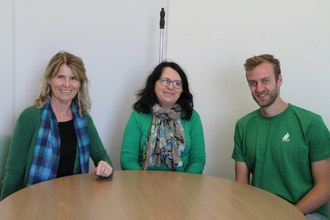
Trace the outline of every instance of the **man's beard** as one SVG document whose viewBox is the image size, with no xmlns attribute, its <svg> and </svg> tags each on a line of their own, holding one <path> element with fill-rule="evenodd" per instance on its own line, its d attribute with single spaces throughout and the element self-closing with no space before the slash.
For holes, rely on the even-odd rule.
<svg viewBox="0 0 330 220">
<path fill-rule="evenodd" d="M 254 96 L 252 93 L 253 98 L 261 108 L 263 108 L 268 107 L 274 103 L 277 98 L 279 94 L 279 89 L 276 85 L 276 87 L 270 91 L 266 92 L 268 93 L 268 99 L 264 100 L 258 99 L 257 94 Z"/>
</svg>

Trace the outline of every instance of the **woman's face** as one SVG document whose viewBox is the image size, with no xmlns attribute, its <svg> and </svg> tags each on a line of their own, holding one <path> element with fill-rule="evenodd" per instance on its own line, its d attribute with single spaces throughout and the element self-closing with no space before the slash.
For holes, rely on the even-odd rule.
<svg viewBox="0 0 330 220">
<path fill-rule="evenodd" d="M 182 92 L 182 80 L 178 72 L 173 69 L 169 67 L 165 67 L 163 70 L 159 80 L 156 81 L 155 88 L 155 92 L 159 103 L 162 107 L 166 108 L 170 108 L 176 103 L 180 96 Z"/>
<path fill-rule="evenodd" d="M 53 102 L 59 102 L 59 104 L 70 104 L 73 99 L 77 94 L 81 85 L 79 79 L 75 77 L 70 67 L 64 64 L 62 64 L 59 69 L 58 73 L 52 78 L 48 82 L 51 88 L 52 93 L 51 98 Z"/>
</svg>

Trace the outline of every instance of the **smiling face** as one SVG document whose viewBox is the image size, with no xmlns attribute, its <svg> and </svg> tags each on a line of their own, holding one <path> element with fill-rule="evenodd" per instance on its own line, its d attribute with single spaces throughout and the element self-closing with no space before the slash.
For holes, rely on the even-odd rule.
<svg viewBox="0 0 330 220">
<path fill-rule="evenodd" d="M 282 83 L 282 78 L 281 74 L 276 81 L 273 67 L 271 63 L 265 62 L 248 71 L 246 75 L 250 90 L 252 95 L 254 99 L 261 108 L 266 108 L 272 105 L 276 101 L 279 96 L 279 90 Z"/>
<path fill-rule="evenodd" d="M 179 99 L 182 92 L 182 87 L 176 89 L 173 85 L 173 81 L 179 81 L 181 82 L 182 80 L 178 72 L 173 69 L 169 67 L 165 67 L 162 72 L 160 79 L 168 78 L 169 82 L 166 86 L 161 83 L 161 80 L 157 80 L 155 84 L 155 93 L 157 97 L 158 101 L 161 106 L 165 108 L 170 108 L 174 106 L 178 99 Z"/>
<path fill-rule="evenodd" d="M 71 104 L 71 102 L 77 94 L 81 85 L 79 80 L 73 73 L 70 67 L 64 64 L 62 64 L 59 69 L 58 73 L 52 78 L 48 82 L 51 88 L 51 96 L 52 102 L 55 102 L 59 104 Z"/>
</svg>

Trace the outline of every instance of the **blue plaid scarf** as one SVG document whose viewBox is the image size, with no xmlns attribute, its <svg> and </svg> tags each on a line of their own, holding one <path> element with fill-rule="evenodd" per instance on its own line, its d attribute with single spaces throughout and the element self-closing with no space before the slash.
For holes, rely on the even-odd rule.
<svg viewBox="0 0 330 220">
<path fill-rule="evenodd" d="M 54 113 L 52 109 L 50 100 L 49 99 L 41 110 L 41 122 L 38 134 L 35 148 L 27 185 L 29 186 L 40 182 L 56 178 L 60 156 L 60 144 L 61 142 L 59 130 L 56 118 Z M 71 109 L 73 114 L 74 122 L 74 126 L 77 138 L 77 142 L 80 156 L 80 162 L 81 172 L 85 173 L 89 172 L 89 146 L 90 142 L 89 139 L 87 125 L 88 127 L 86 118 L 79 115 L 79 111 L 77 105 L 72 102 Z"/>
</svg>

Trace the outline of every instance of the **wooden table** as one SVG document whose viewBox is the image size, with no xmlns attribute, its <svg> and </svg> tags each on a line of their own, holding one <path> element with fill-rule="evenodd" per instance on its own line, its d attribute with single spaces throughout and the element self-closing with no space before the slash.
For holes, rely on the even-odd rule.
<svg viewBox="0 0 330 220">
<path fill-rule="evenodd" d="M 0 219 L 43 219 L 47 220 L 56 219 L 62 220 L 67 219 L 145 219 L 206 219 L 237 220 L 242 219 L 261 220 L 287 220 L 305 219 L 303 215 L 293 206 L 284 200 L 268 192 L 229 180 L 210 176 L 174 172 L 154 171 L 116 171 L 112 179 L 103 179 L 98 177 L 93 173 L 69 176 L 43 182 L 21 190 L 13 194 L 0 202 Z"/>
</svg>

